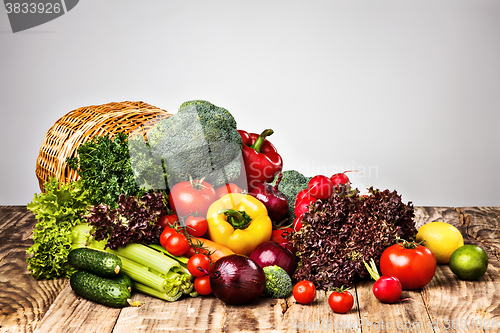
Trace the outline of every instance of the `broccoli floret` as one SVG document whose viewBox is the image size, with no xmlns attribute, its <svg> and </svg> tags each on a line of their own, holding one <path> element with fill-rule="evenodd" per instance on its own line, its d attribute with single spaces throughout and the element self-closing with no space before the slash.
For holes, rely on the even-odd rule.
<svg viewBox="0 0 500 333">
<path fill-rule="evenodd" d="M 292 283 L 291 278 L 284 269 L 276 265 L 271 266 L 267 266 L 263 268 L 266 278 L 266 283 L 264 293 L 265 293 L 273 298 L 283 298 L 287 296 L 292 290 Z"/>
<path fill-rule="evenodd" d="M 289 204 L 287 216 L 289 222 L 292 223 L 295 218 L 295 205 L 294 205 L 297 194 L 302 190 L 306 188 L 311 177 L 307 177 L 295 170 L 286 170 L 282 172 L 282 178 L 278 186 L 278 190 L 284 194 L 287 199 Z M 279 174 L 274 177 L 275 178 L 271 184 L 273 186 L 276 184 Z"/>
<path fill-rule="evenodd" d="M 176 114 L 157 123 L 148 134 L 148 142 L 153 156 L 164 164 L 165 172 L 168 176 L 168 183 L 169 187 L 180 181 L 203 178 L 215 187 L 236 180 L 240 175 L 242 164 L 241 150 L 242 146 L 242 140 L 237 130 L 236 121 L 229 111 L 206 101 L 195 100 L 183 103 Z"/>
</svg>

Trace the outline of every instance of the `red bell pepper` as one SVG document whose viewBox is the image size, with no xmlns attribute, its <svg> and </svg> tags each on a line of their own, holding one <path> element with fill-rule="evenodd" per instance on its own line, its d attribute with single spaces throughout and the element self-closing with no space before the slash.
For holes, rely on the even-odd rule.
<svg viewBox="0 0 500 333">
<path fill-rule="evenodd" d="M 282 159 L 273 144 L 266 139 L 266 137 L 272 135 L 274 133 L 272 129 L 265 129 L 260 135 L 255 133 L 249 133 L 242 130 L 238 130 L 243 141 L 242 153 L 244 162 L 249 192 L 260 183 L 266 182 L 269 183 L 273 181 L 276 174 L 282 171 L 283 165 Z"/>
</svg>

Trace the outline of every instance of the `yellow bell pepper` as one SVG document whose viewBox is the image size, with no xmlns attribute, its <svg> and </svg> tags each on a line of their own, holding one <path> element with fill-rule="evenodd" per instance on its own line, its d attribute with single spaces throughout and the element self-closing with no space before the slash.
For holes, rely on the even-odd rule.
<svg viewBox="0 0 500 333">
<path fill-rule="evenodd" d="M 207 213 L 208 229 L 208 235 L 211 240 L 219 244 L 226 246 L 236 253 L 248 256 L 258 245 L 266 241 L 270 240 L 272 233 L 272 222 L 268 215 L 267 209 L 262 202 L 250 195 L 237 193 L 229 193 L 213 203 L 209 208 Z"/>
</svg>

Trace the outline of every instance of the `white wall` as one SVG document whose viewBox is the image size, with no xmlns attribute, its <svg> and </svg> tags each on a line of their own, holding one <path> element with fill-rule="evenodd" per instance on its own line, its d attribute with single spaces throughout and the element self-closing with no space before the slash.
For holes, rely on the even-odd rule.
<svg viewBox="0 0 500 333">
<path fill-rule="evenodd" d="M 391 1 L 294 1 L 288 0 L 254 1 L 85 0 L 60 18 L 26 31 L 12 34 L 4 9 L 0 10 L 0 205 L 25 205 L 39 189 L 35 171 L 36 158 L 45 133 L 58 118 L 78 107 L 115 101 L 141 100 L 175 113 L 181 102 L 193 99 L 206 99 L 231 111 L 241 129 L 257 132 L 269 127 L 276 131 L 271 140 L 282 153 L 285 169 L 297 169 L 308 175 L 333 173 L 356 168 L 364 173 L 350 174 L 355 185 L 394 189 L 416 205 L 443 206 L 499 206 L 500 168 L 500 0 Z"/>
</svg>

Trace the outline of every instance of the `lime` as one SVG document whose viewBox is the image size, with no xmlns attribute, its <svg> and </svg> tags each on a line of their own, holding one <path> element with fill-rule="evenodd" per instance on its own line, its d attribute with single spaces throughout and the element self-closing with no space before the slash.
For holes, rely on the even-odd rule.
<svg viewBox="0 0 500 333">
<path fill-rule="evenodd" d="M 460 278 L 466 280 L 475 280 L 483 276 L 487 269 L 488 265 L 488 255 L 481 247 L 474 245 L 464 245 L 455 250 L 450 257 L 449 265 L 454 274 Z"/>
<path fill-rule="evenodd" d="M 422 245 L 430 249 L 434 254 L 438 264 L 448 264 L 451 254 L 458 248 L 464 245 L 463 237 L 459 230 L 454 226 L 445 222 L 430 222 L 420 227 L 416 236 L 416 242 L 423 242 Z"/>
</svg>

